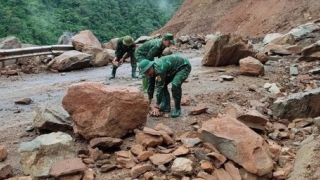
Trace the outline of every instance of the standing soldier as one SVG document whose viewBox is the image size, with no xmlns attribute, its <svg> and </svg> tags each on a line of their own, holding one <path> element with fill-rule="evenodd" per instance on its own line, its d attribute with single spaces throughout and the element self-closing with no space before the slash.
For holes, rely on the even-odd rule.
<svg viewBox="0 0 320 180">
<path fill-rule="evenodd" d="M 175 107 L 174 111 L 171 113 L 171 117 L 174 118 L 181 116 L 181 106 L 180 108 L 182 92 L 181 86 L 183 82 L 187 79 L 191 71 L 191 66 L 188 60 L 182 57 L 173 55 L 168 55 L 154 61 L 150 61 L 146 59 L 142 60 L 139 64 L 140 73 L 150 77 L 150 82 L 148 90 L 149 104 L 150 104 L 153 97 L 155 85 L 155 83 L 157 88 L 156 99 L 156 104 L 153 109 L 152 115 L 158 116 L 162 112 L 171 112 L 170 101 L 170 96 L 167 85 L 172 82 L 172 95 L 174 99 L 174 103 Z M 169 99 L 166 98 L 169 97 Z"/>
<path fill-rule="evenodd" d="M 161 38 L 150 40 L 146 42 L 136 49 L 135 54 L 135 56 L 138 62 L 139 62 L 144 59 L 149 59 L 147 60 L 153 61 L 155 57 L 161 57 L 162 53 L 165 48 L 170 46 L 173 44 L 175 44 L 173 34 L 169 33 L 167 33 L 163 36 L 162 40 Z M 146 92 L 147 92 L 148 85 L 148 81 L 147 77 L 142 77 L 142 81 L 143 91 Z"/>
<path fill-rule="evenodd" d="M 133 38 L 129 36 L 124 36 L 126 37 L 120 38 L 118 39 L 116 47 L 115 56 L 116 56 L 113 61 L 113 66 L 111 76 L 109 79 L 110 80 L 115 78 L 117 68 L 123 63 L 126 58 L 130 57 L 131 59 L 132 75 L 131 73 L 132 78 L 137 78 L 136 74 L 136 70 L 137 66 L 136 60 L 134 56 L 135 45 L 134 40 Z"/>
</svg>

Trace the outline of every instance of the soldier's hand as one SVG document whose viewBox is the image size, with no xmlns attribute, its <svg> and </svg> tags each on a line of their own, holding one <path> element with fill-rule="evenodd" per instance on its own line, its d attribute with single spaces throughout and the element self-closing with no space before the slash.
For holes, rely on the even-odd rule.
<svg viewBox="0 0 320 180">
<path fill-rule="evenodd" d="M 160 115 L 159 108 L 153 108 L 152 115 L 157 116 L 159 116 Z"/>
<path fill-rule="evenodd" d="M 119 62 L 119 64 L 123 64 L 124 60 L 124 58 L 121 58 Z"/>
</svg>

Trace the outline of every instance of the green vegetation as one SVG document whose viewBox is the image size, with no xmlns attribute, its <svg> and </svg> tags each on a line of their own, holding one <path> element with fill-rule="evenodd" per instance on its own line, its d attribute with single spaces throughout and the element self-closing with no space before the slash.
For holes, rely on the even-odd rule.
<svg viewBox="0 0 320 180">
<path fill-rule="evenodd" d="M 27 43 L 41 45 L 56 44 L 60 36 L 65 32 L 78 32 L 87 29 L 91 30 L 101 42 L 105 42 L 115 37 L 120 37 L 126 35 L 130 35 L 135 38 L 143 35 L 147 35 L 151 32 L 163 26 L 172 16 L 184 0 L 0 0 L 1 7 L 0 10 L 0 37 L 15 36 L 19 38 L 23 43 Z"/>
</svg>

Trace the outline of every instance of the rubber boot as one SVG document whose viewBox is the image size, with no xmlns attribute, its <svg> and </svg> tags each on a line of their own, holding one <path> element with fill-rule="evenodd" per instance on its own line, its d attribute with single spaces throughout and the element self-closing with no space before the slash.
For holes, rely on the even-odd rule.
<svg viewBox="0 0 320 180">
<path fill-rule="evenodd" d="M 171 110 L 170 98 L 170 94 L 168 92 L 167 94 L 165 93 L 162 98 L 162 99 L 159 109 L 161 112 L 170 112 Z"/>
<path fill-rule="evenodd" d="M 174 111 L 171 113 L 171 117 L 174 118 L 176 118 L 180 116 L 181 114 L 181 108 L 180 104 L 181 102 L 181 98 L 179 99 L 174 99 L 175 107 Z"/>
<path fill-rule="evenodd" d="M 148 91 L 148 78 L 145 76 L 143 76 L 142 79 L 142 87 L 143 91 L 147 93 Z"/>
<path fill-rule="evenodd" d="M 138 78 L 136 75 L 136 67 L 132 67 L 132 78 Z"/>
<path fill-rule="evenodd" d="M 109 79 L 110 80 L 115 78 L 117 67 L 115 66 L 113 66 L 111 76 Z"/>
</svg>

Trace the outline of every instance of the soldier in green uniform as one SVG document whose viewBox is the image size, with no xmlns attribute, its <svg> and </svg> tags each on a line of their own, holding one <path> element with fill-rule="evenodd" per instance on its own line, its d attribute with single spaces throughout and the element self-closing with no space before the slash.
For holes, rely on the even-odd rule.
<svg viewBox="0 0 320 180">
<path fill-rule="evenodd" d="M 188 60 L 182 57 L 174 55 L 168 55 L 154 61 L 150 61 L 146 59 L 142 60 L 139 64 L 140 73 L 145 75 L 149 77 L 149 84 L 148 91 L 149 101 L 150 105 L 153 97 L 155 85 L 155 83 L 157 88 L 156 99 L 156 104 L 154 107 L 152 114 L 158 116 L 160 111 L 165 112 L 171 112 L 170 101 L 170 96 L 167 85 L 172 82 L 172 95 L 174 99 L 175 108 L 171 115 L 172 119 L 180 116 L 181 112 L 181 106 L 180 108 L 182 92 L 181 86 L 183 82 L 187 79 L 191 71 L 191 66 Z"/>
<path fill-rule="evenodd" d="M 126 37 L 119 38 L 117 42 L 115 53 L 115 58 L 113 61 L 114 64 L 113 65 L 111 76 L 109 79 L 114 79 L 115 77 L 116 71 L 119 65 L 123 63 L 126 58 L 130 57 L 131 59 L 132 74 L 132 78 L 137 78 L 136 74 L 136 70 L 137 66 L 136 59 L 134 56 L 135 46 L 134 40 L 133 38 L 129 36 L 124 36 Z"/>
<path fill-rule="evenodd" d="M 139 62 L 144 59 L 149 59 L 147 60 L 153 61 L 155 57 L 159 57 L 158 58 L 162 56 L 162 53 L 165 48 L 170 46 L 173 44 L 175 44 L 174 40 L 174 36 L 170 33 L 166 33 L 163 37 L 164 38 L 161 38 L 150 40 L 146 42 L 139 47 L 135 50 L 135 56 L 138 62 Z M 147 92 L 148 85 L 148 81 L 146 77 L 143 77 L 142 80 L 143 87 L 143 91 Z"/>
</svg>

